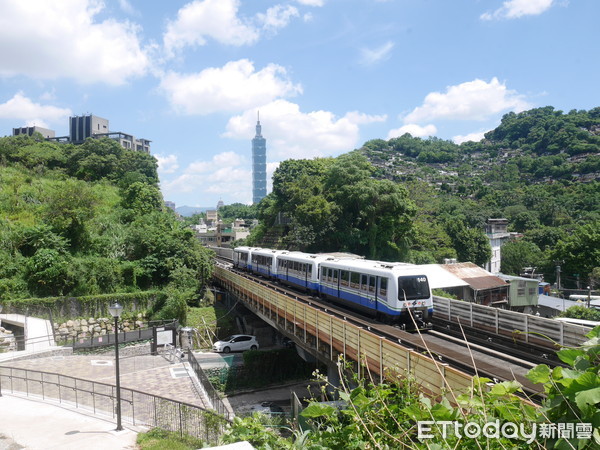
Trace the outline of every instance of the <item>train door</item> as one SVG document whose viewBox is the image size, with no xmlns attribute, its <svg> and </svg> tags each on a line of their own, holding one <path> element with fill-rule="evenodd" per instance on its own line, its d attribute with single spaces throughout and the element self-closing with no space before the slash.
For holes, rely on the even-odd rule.
<svg viewBox="0 0 600 450">
<path fill-rule="evenodd" d="M 309 271 L 310 265 L 308 264 L 302 263 L 302 265 L 304 276 L 304 285 L 307 289 L 309 286 Z"/>
<path fill-rule="evenodd" d="M 376 295 L 377 277 L 373 275 L 361 274 L 361 288 L 360 286 L 362 301 L 362 305 L 374 310 L 376 309 Z"/>
<path fill-rule="evenodd" d="M 386 277 L 378 277 L 377 289 L 376 296 L 377 300 L 376 309 L 379 311 L 386 309 L 382 306 L 382 302 L 384 306 L 387 302 L 387 298 L 388 280 Z"/>
<path fill-rule="evenodd" d="M 339 270 L 337 269 L 333 269 L 332 278 L 333 287 L 334 291 L 334 296 L 338 297 L 339 298 L 340 297 L 339 288 Z"/>
</svg>

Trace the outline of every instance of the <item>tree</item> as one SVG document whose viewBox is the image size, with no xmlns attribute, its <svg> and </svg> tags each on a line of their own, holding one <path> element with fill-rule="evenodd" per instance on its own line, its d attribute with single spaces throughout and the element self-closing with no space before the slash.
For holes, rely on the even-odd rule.
<svg viewBox="0 0 600 450">
<path fill-rule="evenodd" d="M 134 182 L 124 190 L 122 204 L 126 208 L 131 210 L 136 214 L 148 214 L 154 211 L 159 211 L 163 209 L 163 201 L 161 193 L 156 187 L 140 182 Z"/>
<path fill-rule="evenodd" d="M 492 255 L 490 244 L 488 239 L 482 230 L 468 227 L 465 223 L 457 220 L 458 221 L 451 221 L 446 224 L 446 230 L 452 241 L 457 254 L 459 261 L 465 262 L 469 261 L 481 267 L 490 260 Z"/>
<path fill-rule="evenodd" d="M 82 181 L 72 179 L 68 179 L 63 182 L 55 184 L 48 192 L 43 209 L 44 211 L 43 217 L 46 222 L 49 223 L 54 231 L 69 241 L 72 249 L 82 247 L 87 244 L 87 237 L 86 223 L 93 217 L 95 210 L 95 206 L 99 200 L 92 186 Z"/>
<path fill-rule="evenodd" d="M 524 267 L 528 267 L 532 266 L 537 267 L 541 265 L 544 258 L 542 253 L 538 246 L 531 242 L 522 240 L 508 242 L 501 247 L 501 272 L 510 275 L 519 275 Z"/>
<path fill-rule="evenodd" d="M 230 220 L 239 219 L 253 219 L 257 218 L 258 213 L 256 205 L 247 205 L 240 203 L 234 203 L 230 205 L 225 205 L 219 208 L 219 216 L 225 221 L 226 219 Z"/>
<path fill-rule="evenodd" d="M 551 254 L 549 259 L 563 261 L 562 266 L 562 271 L 564 275 L 565 285 L 575 286 L 574 279 L 578 276 L 582 277 L 584 280 L 590 277 L 596 267 L 600 267 L 600 222 L 594 222 L 575 228 L 572 233 L 559 240 Z"/>
<path fill-rule="evenodd" d="M 26 270 L 26 276 L 30 289 L 34 292 L 42 296 L 60 296 L 74 283 L 70 271 L 70 259 L 67 255 L 61 254 L 57 251 L 52 249 L 41 249 L 27 261 Z"/>
</svg>

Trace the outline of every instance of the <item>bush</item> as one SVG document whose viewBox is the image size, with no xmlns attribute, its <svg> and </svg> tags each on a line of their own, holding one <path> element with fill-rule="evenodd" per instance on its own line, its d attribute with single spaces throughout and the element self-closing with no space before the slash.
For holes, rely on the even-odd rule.
<svg viewBox="0 0 600 450">
<path fill-rule="evenodd" d="M 136 442 L 141 450 L 181 450 L 196 449 L 204 447 L 204 442 L 200 439 L 186 435 L 180 435 L 180 433 L 167 431 L 159 428 L 155 428 L 145 433 L 139 433 L 137 437 Z"/>
<path fill-rule="evenodd" d="M 600 311 L 596 309 L 592 308 L 588 308 L 584 306 L 573 306 L 564 311 L 558 316 L 561 317 L 570 318 L 582 320 L 600 321 Z"/>
</svg>

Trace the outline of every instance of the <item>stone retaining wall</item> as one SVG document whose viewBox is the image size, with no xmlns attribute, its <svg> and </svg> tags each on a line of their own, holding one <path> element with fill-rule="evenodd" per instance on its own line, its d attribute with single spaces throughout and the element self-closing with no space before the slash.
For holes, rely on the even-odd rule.
<svg viewBox="0 0 600 450">
<path fill-rule="evenodd" d="M 100 317 L 102 318 L 75 319 L 60 323 L 54 323 L 54 330 L 57 339 L 64 338 L 88 338 L 107 335 L 106 334 L 114 333 L 114 318 Z M 119 331 L 131 331 L 148 327 L 147 320 L 141 312 L 135 319 L 124 319 L 119 321 Z"/>
<path fill-rule="evenodd" d="M 16 342 L 15 337 L 11 331 L 4 328 L 4 327 L 0 326 L 0 352 L 11 351 L 16 349 Z"/>
</svg>

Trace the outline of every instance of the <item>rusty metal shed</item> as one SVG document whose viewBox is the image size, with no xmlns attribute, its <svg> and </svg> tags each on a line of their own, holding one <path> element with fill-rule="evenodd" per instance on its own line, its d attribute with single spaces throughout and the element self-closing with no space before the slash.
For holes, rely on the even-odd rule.
<svg viewBox="0 0 600 450">
<path fill-rule="evenodd" d="M 452 293 L 456 293 L 458 297 L 464 300 L 480 304 L 498 306 L 507 305 L 509 296 L 509 284 L 500 278 L 473 263 L 468 262 L 440 265 L 442 268 L 468 284 L 466 287 L 452 289 Z"/>
</svg>

